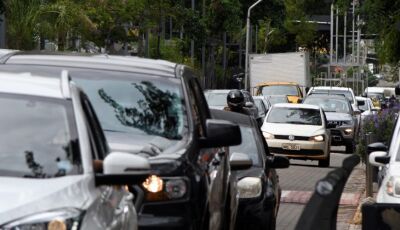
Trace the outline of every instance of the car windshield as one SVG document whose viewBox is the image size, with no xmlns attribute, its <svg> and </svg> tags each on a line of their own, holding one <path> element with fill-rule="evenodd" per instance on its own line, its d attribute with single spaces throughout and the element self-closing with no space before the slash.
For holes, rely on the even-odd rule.
<svg viewBox="0 0 400 230">
<path fill-rule="evenodd" d="M 354 101 L 353 95 L 352 95 L 351 91 L 347 90 L 322 90 L 318 89 L 311 92 L 314 94 L 322 94 L 337 95 L 341 95 L 346 97 L 350 102 L 351 103 L 355 102 Z"/>
<path fill-rule="evenodd" d="M 232 146 L 230 152 L 233 153 L 235 152 L 247 154 L 253 162 L 253 165 L 258 165 L 258 167 L 261 163 L 260 156 L 259 156 L 257 144 L 255 138 L 255 134 L 252 128 L 247 126 L 240 126 L 240 128 L 242 136 L 242 144 L 236 146 Z"/>
<path fill-rule="evenodd" d="M 271 95 L 293 95 L 297 96 L 299 93 L 296 85 L 272 85 L 268 86 L 263 86 L 262 89 L 262 95 L 270 96 Z"/>
<path fill-rule="evenodd" d="M 185 121 L 184 104 L 181 87 L 179 83 L 178 79 L 166 78 L 156 78 L 149 76 L 138 76 L 132 77 L 110 76 L 104 77 L 89 76 L 85 79 L 84 74 L 80 73 L 81 76 L 73 78 L 84 90 L 88 95 L 99 118 L 102 127 L 105 131 L 130 133 L 142 135 L 151 135 L 160 136 L 168 139 L 177 140 L 181 140 L 186 126 Z M 108 74 L 120 75 L 124 73 L 113 72 Z"/>
<path fill-rule="evenodd" d="M 0 129 L 4 131 L 0 133 L 0 177 L 48 178 L 57 177 L 68 175 L 74 175 L 82 173 L 82 166 L 77 136 L 76 128 L 73 117 L 73 111 L 71 102 L 58 99 L 53 99 L 30 96 L 25 96 L 10 94 L 0 94 L 0 114 Z"/>
<path fill-rule="evenodd" d="M 207 92 L 209 93 L 205 93 L 205 95 L 207 102 L 209 106 L 225 106 L 227 103 L 227 93 L 213 93 Z"/>
<path fill-rule="evenodd" d="M 343 98 L 344 99 L 336 98 L 330 98 L 326 97 L 326 98 L 313 97 L 309 97 L 305 99 L 304 104 L 308 104 L 320 106 L 325 112 L 329 112 L 346 113 L 350 114 L 350 112 L 351 112 L 349 103 Z"/>
<path fill-rule="evenodd" d="M 293 124 L 310 125 L 321 126 L 322 124 L 322 120 L 320 110 L 315 109 L 299 108 L 289 108 L 277 107 L 273 107 L 271 111 L 268 116 L 267 121 L 269 123 L 280 123 Z"/>
</svg>

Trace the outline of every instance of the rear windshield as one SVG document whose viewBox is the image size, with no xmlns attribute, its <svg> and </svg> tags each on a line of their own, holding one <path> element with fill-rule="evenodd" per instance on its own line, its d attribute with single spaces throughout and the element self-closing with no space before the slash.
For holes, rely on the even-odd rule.
<svg viewBox="0 0 400 230">
<path fill-rule="evenodd" d="M 225 106 L 227 103 L 227 93 L 205 93 L 205 97 L 209 106 Z"/>
<path fill-rule="evenodd" d="M 258 151 L 258 146 L 256 142 L 254 130 L 250 127 L 244 126 L 240 126 L 241 133 L 242 137 L 242 144 L 235 146 L 231 147 L 230 153 L 234 153 L 235 152 L 247 154 L 249 156 L 253 163 L 253 165 L 261 165 L 261 162 L 260 157 Z"/>
<path fill-rule="evenodd" d="M 272 85 L 270 86 L 263 86 L 261 92 L 262 90 L 262 95 L 267 95 L 265 96 L 274 95 L 291 95 L 298 96 L 299 94 L 297 86 L 293 85 Z"/>
<path fill-rule="evenodd" d="M 337 95 L 341 95 L 346 97 L 351 103 L 355 102 L 352 94 L 351 91 L 343 90 L 324 90 L 316 89 L 318 90 L 313 90 L 312 93 L 319 94 L 324 94 Z"/>
<path fill-rule="evenodd" d="M 350 114 L 351 110 L 349 102 L 344 99 L 337 98 L 319 97 L 309 97 L 305 99 L 304 104 L 308 104 L 320 106 L 325 112 L 329 112 L 346 113 Z"/>
<path fill-rule="evenodd" d="M 291 108 L 273 107 L 271 111 L 268 116 L 267 121 L 269 123 L 282 123 L 291 124 L 312 125 L 321 126 L 322 124 L 322 120 L 320 110 L 313 109 L 297 108 Z"/>
<path fill-rule="evenodd" d="M 82 173 L 82 166 L 78 142 L 76 127 L 73 116 L 72 102 L 64 100 L 30 96 L 26 96 L 10 94 L 0 94 L 0 129 L 4 132 L 0 132 L 0 176 L 9 177 L 40 178 L 49 178 L 70 175 L 74 175 Z"/>
</svg>

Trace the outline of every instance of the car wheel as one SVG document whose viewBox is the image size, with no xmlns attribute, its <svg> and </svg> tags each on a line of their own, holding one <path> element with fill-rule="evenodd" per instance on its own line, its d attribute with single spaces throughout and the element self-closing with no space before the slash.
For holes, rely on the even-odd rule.
<svg viewBox="0 0 400 230">
<path fill-rule="evenodd" d="M 330 165 L 330 154 L 327 159 L 321 160 L 318 161 L 318 166 L 321 167 L 329 167 Z"/>
<path fill-rule="evenodd" d="M 346 153 L 350 154 L 355 152 L 355 144 L 353 141 L 352 143 L 346 144 L 345 149 L 346 147 Z"/>
</svg>

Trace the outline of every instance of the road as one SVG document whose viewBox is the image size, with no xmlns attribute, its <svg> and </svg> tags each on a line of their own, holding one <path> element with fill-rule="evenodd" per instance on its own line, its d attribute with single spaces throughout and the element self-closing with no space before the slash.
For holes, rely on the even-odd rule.
<svg viewBox="0 0 400 230">
<path fill-rule="evenodd" d="M 331 153 L 331 163 L 329 168 L 319 168 L 317 165 L 317 161 L 311 161 L 291 160 L 290 168 L 278 170 L 278 173 L 281 187 L 283 191 L 282 195 L 283 197 L 278 214 L 277 225 L 277 230 L 290 230 L 294 229 L 303 209 L 305 205 L 306 201 L 303 202 L 301 198 L 308 195 L 314 191 L 314 187 L 317 181 L 324 177 L 328 172 L 333 170 L 336 167 L 340 167 L 343 160 L 350 155 L 340 153 L 340 148 L 332 149 L 337 153 Z M 291 198 L 294 197 L 300 197 L 300 203 L 297 199 L 294 203 Z"/>
</svg>

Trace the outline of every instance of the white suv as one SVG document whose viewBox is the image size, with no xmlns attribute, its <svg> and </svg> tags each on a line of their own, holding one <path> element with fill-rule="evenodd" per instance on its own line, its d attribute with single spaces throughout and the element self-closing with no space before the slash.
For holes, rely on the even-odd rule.
<svg viewBox="0 0 400 230">
<path fill-rule="evenodd" d="M 86 95 L 68 78 L 68 73 L 64 70 L 60 79 L 33 77 L 28 74 L 20 74 L 0 73 L 0 130 L 0 208 L 0 229 L 137 229 L 137 217 L 133 202 L 133 195 L 122 185 L 142 182 L 150 168 L 148 160 L 135 155 L 119 152 L 109 153 L 108 146 L 101 128 Z"/>
</svg>

